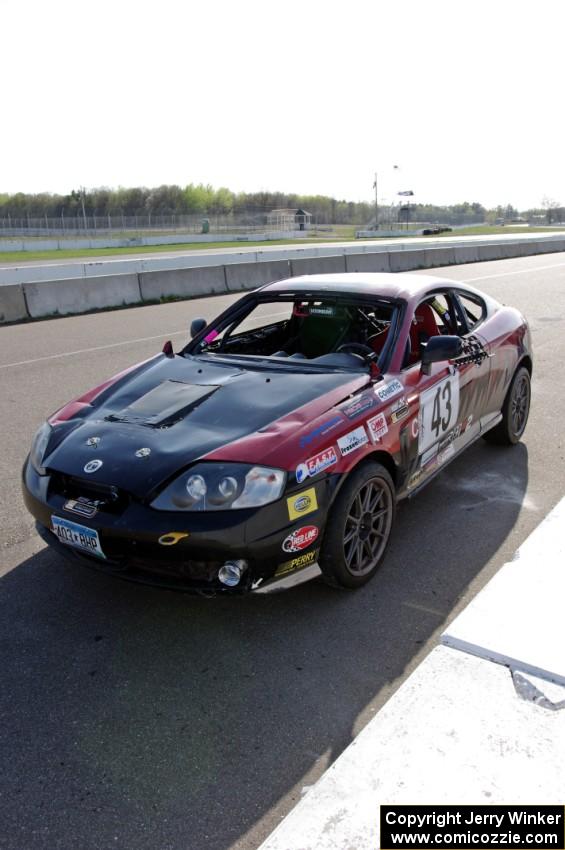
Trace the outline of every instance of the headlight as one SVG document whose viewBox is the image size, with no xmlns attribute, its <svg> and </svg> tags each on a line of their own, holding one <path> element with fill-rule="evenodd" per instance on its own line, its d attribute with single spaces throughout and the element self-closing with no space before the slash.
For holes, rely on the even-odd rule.
<svg viewBox="0 0 565 850">
<path fill-rule="evenodd" d="M 181 475 L 164 490 L 153 502 L 151 506 L 157 510 L 176 511 L 212 511 L 258 507 L 276 501 L 282 494 L 286 481 L 286 473 L 281 470 L 245 464 L 227 463 L 199 464 Z"/>
<path fill-rule="evenodd" d="M 46 470 L 42 464 L 52 432 L 52 428 L 46 421 L 37 431 L 33 439 L 30 454 L 30 460 L 35 470 L 41 475 L 46 475 Z"/>
</svg>

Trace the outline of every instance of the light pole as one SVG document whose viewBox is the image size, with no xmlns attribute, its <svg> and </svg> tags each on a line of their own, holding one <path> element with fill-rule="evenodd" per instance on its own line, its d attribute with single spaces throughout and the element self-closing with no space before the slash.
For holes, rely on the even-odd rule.
<svg viewBox="0 0 565 850">
<path fill-rule="evenodd" d="M 85 191 L 86 193 L 85 187 L 81 187 L 81 201 L 83 218 L 84 228 L 85 232 L 87 229 L 87 221 L 85 209 Z"/>
<path fill-rule="evenodd" d="M 377 172 L 375 172 L 373 188 L 375 189 L 375 230 L 378 230 L 378 176 Z"/>
</svg>

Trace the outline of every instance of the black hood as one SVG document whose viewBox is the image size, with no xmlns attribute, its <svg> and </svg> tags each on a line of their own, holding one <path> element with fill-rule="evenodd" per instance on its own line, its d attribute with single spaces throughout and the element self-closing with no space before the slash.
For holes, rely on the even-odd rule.
<svg viewBox="0 0 565 850">
<path fill-rule="evenodd" d="M 75 477 L 115 485 L 139 497 L 146 495 L 194 461 L 223 446 L 262 429 L 300 407 L 360 377 L 356 372 L 296 372 L 281 368 L 251 370 L 240 366 L 181 356 L 169 358 L 162 355 L 102 393 L 84 417 L 56 427 L 52 442 L 57 443 L 57 431 L 67 434 L 44 458 L 46 467 Z M 95 459 L 103 462 L 93 474 L 86 473 L 84 466 Z"/>
</svg>

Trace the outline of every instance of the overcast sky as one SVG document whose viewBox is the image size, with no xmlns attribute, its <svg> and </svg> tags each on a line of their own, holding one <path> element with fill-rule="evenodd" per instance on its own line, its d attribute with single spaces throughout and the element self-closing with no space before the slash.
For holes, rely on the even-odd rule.
<svg viewBox="0 0 565 850">
<path fill-rule="evenodd" d="M 378 171 L 380 201 L 390 199 L 398 190 L 414 190 L 416 201 L 442 203 L 477 200 L 488 206 L 509 202 L 520 208 L 539 205 L 545 195 L 565 203 L 564 139 L 565 7 L 563 0 L 338 0 L 95 0 L 0 0 L 1 70 L 0 192 L 66 192 L 78 187 L 207 183 L 240 191 L 274 190 L 330 195 L 351 200 L 372 200 L 374 172 Z"/>
</svg>

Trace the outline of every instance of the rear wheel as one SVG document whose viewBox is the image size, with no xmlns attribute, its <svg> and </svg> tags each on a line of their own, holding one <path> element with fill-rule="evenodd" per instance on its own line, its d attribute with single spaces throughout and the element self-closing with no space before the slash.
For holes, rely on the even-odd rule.
<svg viewBox="0 0 565 850">
<path fill-rule="evenodd" d="M 388 544 L 395 511 L 395 494 L 394 485 L 388 471 L 380 464 L 369 462 L 352 471 L 337 497 L 329 515 L 323 544 L 319 559 L 319 564 L 327 581 L 340 587 L 353 589 L 362 586 L 371 579 L 382 562 Z"/>
<path fill-rule="evenodd" d="M 531 384 L 529 371 L 524 367 L 520 367 L 516 371 L 504 402 L 502 410 L 502 419 L 498 425 L 482 436 L 489 442 L 501 445 L 514 445 L 519 442 L 525 430 L 528 419 L 531 394 Z"/>
</svg>

